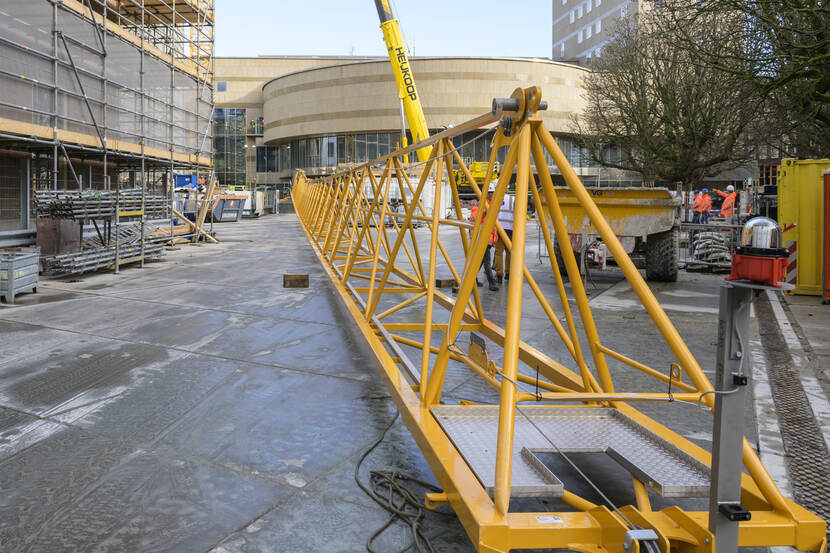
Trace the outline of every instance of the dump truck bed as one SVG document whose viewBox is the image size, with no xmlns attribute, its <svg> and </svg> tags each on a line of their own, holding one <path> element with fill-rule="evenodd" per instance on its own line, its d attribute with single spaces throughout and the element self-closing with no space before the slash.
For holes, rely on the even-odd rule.
<svg viewBox="0 0 830 553">
<path fill-rule="evenodd" d="M 591 188 L 587 189 L 617 236 L 630 236 L 641 237 L 670 230 L 678 220 L 678 210 L 680 206 L 680 199 L 672 196 L 669 190 L 665 188 L 624 187 L 626 188 Z M 556 192 L 569 234 L 581 234 L 584 228 L 589 234 L 596 233 L 587 215 L 580 206 L 570 189 L 566 187 L 556 187 Z"/>
</svg>

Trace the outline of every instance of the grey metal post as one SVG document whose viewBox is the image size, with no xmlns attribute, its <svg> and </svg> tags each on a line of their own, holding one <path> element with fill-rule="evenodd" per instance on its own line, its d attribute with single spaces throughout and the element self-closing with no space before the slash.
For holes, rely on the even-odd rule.
<svg viewBox="0 0 830 553">
<path fill-rule="evenodd" d="M 19 174 L 20 176 L 20 189 L 21 199 L 20 203 L 21 207 L 20 214 L 20 228 L 27 231 L 30 227 L 31 193 L 31 157 L 25 157 L 20 160 Z"/>
<path fill-rule="evenodd" d="M 744 437 L 744 415 L 749 393 L 750 358 L 747 341 L 749 314 L 753 291 L 750 287 L 738 286 L 725 282 L 721 285 L 720 292 L 717 362 L 715 381 L 716 395 L 714 413 L 711 483 L 709 501 L 709 529 L 715 536 L 715 553 L 736 553 L 738 546 L 739 521 L 749 519 L 749 513 L 741 507 L 742 450 Z"/>
<path fill-rule="evenodd" d="M 146 251 L 145 248 L 145 223 L 146 217 L 145 213 L 146 205 L 146 186 L 147 178 L 145 162 L 146 153 L 145 148 L 147 137 L 146 114 L 145 66 L 145 61 L 146 47 L 145 43 L 148 33 L 145 20 L 146 14 L 145 2 L 142 0 L 141 33 L 141 46 L 139 80 L 140 82 L 140 104 L 141 108 L 140 125 L 141 142 L 140 145 L 141 157 L 140 161 L 141 169 L 141 213 L 139 222 L 140 234 L 140 267 L 144 268 Z M 171 61 L 174 61 L 174 55 Z"/>
<path fill-rule="evenodd" d="M 58 107 L 58 96 L 59 92 L 58 81 L 58 60 L 59 56 L 58 43 L 58 3 L 53 1 L 52 8 L 52 26 L 53 50 L 52 71 L 53 86 L 52 107 L 53 112 L 52 116 L 53 130 L 53 165 L 52 186 L 53 190 L 57 190 L 59 177 L 58 155 L 58 128 L 59 124 Z"/>
</svg>

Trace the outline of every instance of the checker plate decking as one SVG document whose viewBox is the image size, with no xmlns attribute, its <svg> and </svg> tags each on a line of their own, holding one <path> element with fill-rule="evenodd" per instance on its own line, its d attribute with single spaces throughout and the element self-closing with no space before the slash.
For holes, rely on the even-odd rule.
<svg viewBox="0 0 830 553">
<path fill-rule="evenodd" d="M 515 497 L 560 497 L 564 489 L 557 479 L 551 480 L 527 452 L 557 453 L 557 449 L 563 452 L 604 452 L 641 480 L 645 484 L 664 497 L 707 497 L 709 492 L 709 467 L 613 408 L 525 408 L 516 414 L 514 434 L 511 494 Z M 433 407 L 432 413 L 478 478 L 491 494 L 494 484 L 496 439 L 498 423 L 498 407 L 483 406 Z M 539 429 L 529 422 L 529 417 Z"/>
</svg>

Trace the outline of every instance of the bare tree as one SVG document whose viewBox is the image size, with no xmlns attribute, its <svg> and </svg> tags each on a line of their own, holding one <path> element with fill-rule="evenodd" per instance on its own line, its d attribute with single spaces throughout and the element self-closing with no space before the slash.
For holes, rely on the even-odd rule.
<svg viewBox="0 0 830 553">
<path fill-rule="evenodd" d="M 577 131 L 583 136 L 592 158 L 606 166 L 639 172 L 646 183 L 662 180 L 697 186 L 706 177 L 740 165 L 753 156 L 753 141 L 747 140 L 762 103 L 760 99 L 740 76 L 692 62 L 690 50 L 676 47 L 678 41 L 666 36 L 666 29 L 653 24 L 652 19 L 660 15 L 653 9 L 621 20 L 611 42 L 602 49 L 600 58 L 594 59 L 591 73 L 584 81 L 587 104 L 586 112 L 576 120 Z M 721 48 L 735 48 L 722 28 L 697 28 L 696 41 L 721 41 Z"/>
<path fill-rule="evenodd" d="M 708 0 L 704 2 L 691 2 L 687 0 L 663 0 L 662 15 L 657 24 L 669 34 L 676 45 L 688 51 L 697 64 L 742 78 L 767 99 L 766 126 L 779 130 L 775 145 L 803 157 L 827 157 L 830 153 L 830 4 L 825 0 Z M 735 38 L 740 48 L 720 49 L 718 45 L 697 40 L 694 30 L 725 19 L 740 20 L 740 31 Z"/>
</svg>

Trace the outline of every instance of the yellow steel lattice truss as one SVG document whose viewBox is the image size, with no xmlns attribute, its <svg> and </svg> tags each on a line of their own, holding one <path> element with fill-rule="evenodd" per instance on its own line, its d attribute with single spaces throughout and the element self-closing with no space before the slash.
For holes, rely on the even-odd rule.
<svg viewBox="0 0 830 553">
<path fill-rule="evenodd" d="M 297 171 L 293 189 L 294 205 L 309 240 L 374 354 L 383 380 L 444 491 L 426 496 L 426 506 L 450 505 L 479 552 L 500 552 L 529 548 L 562 548 L 590 552 L 623 552 L 624 533 L 633 527 L 654 529 L 662 553 L 714 550 L 706 511 L 686 511 L 675 505 L 652 511 L 647 488 L 660 492 L 664 498 L 701 494 L 699 485 L 673 486 L 668 480 L 683 480 L 673 468 L 707 478 L 712 455 L 631 406 L 633 402 L 699 402 L 710 409 L 714 404 L 710 383 L 536 112 L 542 96 L 538 86 L 514 92 L 520 109 L 507 114 L 513 123 L 495 130 L 490 158 L 491 172 L 500 147 L 509 148 L 490 205 L 500 206 L 515 169 L 515 221 L 511 240 L 497 222 L 498 208 L 481 210 L 473 223 L 465 220 L 452 168 L 458 167 L 484 203 L 484 197 L 452 143 L 452 138 L 499 121 L 496 113 L 489 113 L 374 161 L 313 182 Z M 661 372 L 603 345 L 592 315 L 545 158 L 547 151 L 611 253 L 676 360 L 673 371 Z M 746 439 L 743 448 L 742 505 L 751 512 L 751 520 L 740 523 L 740 546 L 792 546 L 800 550 L 826 550 L 826 526 L 822 519 L 782 496 Z M 611 424 L 607 439 L 618 445 L 595 445 L 630 469 L 635 503 L 615 510 L 591 502 L 557 484 L 555 476 L 534 460 L 534 451 L 581 450 L 568 443 L 598 421 Z M 512 252 L 504 329 L 486 319 L 475 280 L 493 227 Z M 556 259 L 550 256 L 560 312 L 556 311 L 525 265 L 527 202 L 535 203 L 540 230 L 549 252 L 557 240 L 578 312 L 573 314 Z M 573 362 L 574 371 L 520 339 L 523 291 L 533 293 Z M 463 365 L 498 391 L 498 405 L 442 404 L 442 392 L 449 369 Z M 672 386 L 668 393 L 616 393 L 608 358 Z M 556 512 L 510 512 L 510 496 L 554 496 L 564 508 Z M 442 264 L 459 284 L 454 298 L 435 288 L 436 266 Z M 415 171 L 402 164 L 403 155 L 430 146 L 429 160 Z M 453 260 L 446 239 L 457 236 L 464 256 Z M 668 466 L 649 465 L 649 447 L 670 461 Z M 487 357 L 487 345 L 504 352 L 501 366 Z M 484 439 L 484 449 L 468 444 L 470 436 Z M 542 486 L 522 487 L 519 475 Z M 442 190 L 449 188 L 449 205 L 442 205 Z M 530 171 L 533 161 L 538 172 L 538 188 Z M 639 451 L 624 451 L 631 439 Z M 474 335 L 467 348 L 462 337 Z M 467 422 L 481 425 L 460 430 Z M 393 208 L 402 201 L 403 212 Z"/>
</svg>

